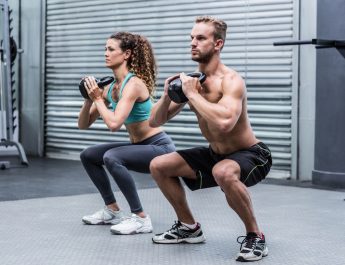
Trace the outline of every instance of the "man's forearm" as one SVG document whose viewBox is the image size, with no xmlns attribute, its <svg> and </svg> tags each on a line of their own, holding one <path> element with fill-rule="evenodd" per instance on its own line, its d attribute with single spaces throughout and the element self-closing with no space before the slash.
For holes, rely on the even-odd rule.
<svg viewBox="0 0 345 265">
<path fill-rule="evenodd" d="M 189 101 L 195 109 L 199 114 L 201 116 L 209 123 L 214 125 L 221 130 L 231 130 L 235 122 L 234 116 L 230 109 L 218 104 L 209 102 L 198 93 L 195 93 L 188 95 Z"/>
<path fill-rule="evenodd" d="M 151 113 L 150 121 L 150 125 L 153 127 L 157 127 L 167 122 L 169 118 L 169 108 L 171 101 L 169 97 L 164 95 L 159 99 L 159 100 L 154 106 Z"/>
</svg>

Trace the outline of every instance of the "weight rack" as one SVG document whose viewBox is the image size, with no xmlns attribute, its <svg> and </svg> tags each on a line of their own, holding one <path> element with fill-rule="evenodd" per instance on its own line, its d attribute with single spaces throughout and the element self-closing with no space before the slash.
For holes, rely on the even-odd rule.
<svg viewBox="0 0 345 265">
<path fill-rule="evenodd" d="M 2 133 L 2 137 L 0 140 L 0 146 L 4 146 L 6 147 L 13 146 L 17 148 L 22 165 L 28 165 L 28 161 L 24 150 L 21 144 L 13 139 L 13 134 L 15 127 L 14 122 L 17 118 L 14 114 L 15 109 L 14 105 L 15 101 L 15 91 L 13 87 L 15 82 L 12 78 L 14 77 L 14 73 L 12 69 L 17 52 L 17 48 L 14 40 L 10 36 L 12 29 L 10 26 L 11 20 L 10 16 L 12 11 L 9 9 L 8 0 L 1 0 L 0 4 L 3 16 L 1 25 L 2 23 L 3 38 L 1 42 L 0 53 L 1 56 L 0 61 L 0 94 L 1 102 L 0 100 L 1 120 L 0 126 Z M 10 161 L 0 161 L 0 169 L 5 169 L 10 167 Z"/>
</svg>

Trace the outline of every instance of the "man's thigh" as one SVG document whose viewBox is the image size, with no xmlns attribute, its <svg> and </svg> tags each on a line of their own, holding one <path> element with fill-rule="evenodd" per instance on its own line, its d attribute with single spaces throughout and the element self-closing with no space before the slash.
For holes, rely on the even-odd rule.
<svg viewBox="0 0 345 265">
<path fill-rule="evenodd" d="M 154 161 L 156 165 L 160 170 L 164 170 L 164 175 L 166 175 L 172 177 L 178 177 L 182 176 L 191 179 L 196 179 L 196 173 L 181 156 L 176 152 L 166 154 L 162 155 L 155 158 Z"/>
<path fill-rule="evenodd" d="M 190 190 L 194 190 L 208 188 L 218 186 L 212 174 L 212 169 L 216 162 L 216 160 L 211 154 L 211 150 L 206 147 L 197 147 L 192 149 L 181 150 L 177 151 L 180 155 L 193 170 L 196 177 L 190 178 L 187 176 L 182 175 L 184 181 Z"/>
<path fill-rule="evenodd" d="M 232 154 L 225 158 L 235 161 L 239 164 L 240 168 L 240 180 L 248 187 L 252 186 L 256 184 L 266 177 L 266 176 L 270 170 L 271 164 L 271 156 L 269 150 L 265 152 L 261 151 L 264 149 L 260 145 L 264 144 L 257 144 L 247 149 L 239 151 Z"/>
</svg>

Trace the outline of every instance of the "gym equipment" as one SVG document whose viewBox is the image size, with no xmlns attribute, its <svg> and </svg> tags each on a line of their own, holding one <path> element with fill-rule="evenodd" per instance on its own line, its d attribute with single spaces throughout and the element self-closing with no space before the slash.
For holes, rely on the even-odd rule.
<svg viewBox="0 0 345 265">
<path fill-rule="evenodd" d="M 327 48 L 336 48 L 345 59 L 345 40 L 335 40 L 317 39 L 313 39 L 311 40 L 302 40 L 294 41 L 274 42 L 273 44 L 274 46 L 293 45 L 300 45 L 309 44 L 316 45 L 315 47 L 316 49 Z"/>
<path fill-rule="evenodd" d="M 182 83 L 179 77 L 176 77 L 178 78 L 172 80 L 169 84 L 168 91 L 168 95 L 171 100 L 176 103 L 184 103 L 188 101 L 188 99 L 183 92 L 182 87 Z M 185 75 L 198 78 L 201 85 L 206 79 L 206 75 L 204 73 L 200 72 L 195 72 L 191 73 L 188 73 Z"/>
<path fill-rule="evenodd" d="M 1 130 L 2 128 L 0 146 L 6 146 L 4 147 L 12 146 L 16 147 L 21 160 L 21 164 L 28 165 L 28 162 L 23 148 L 21 144 L 13 139 L 14 135 L 13 133 L 16 127 L 14 123 L 17 117 L 14 115 L 16 109 L 14 105 L 16 100 L 15 95 L 15 90 L 13 86 L 15 82 L 14 78 L 14 71 L 12 71 L 17 52 L 22 52 L 22 50 L 18 49 L 14 39 L 10 36 L 12 29 L 10 26 L 12 19 L 10 18 L 12 10 L 9 9 L 8 0 L 1 0 L 0 4 L 2 11 L 2 36 L 3 38 L 1 42 L 0 52 L 1 56 L 0 65 L 0 96 L 1 100 L 0 105 L 0 110 Z M 9 161 L 0 161 L 0 168 L 3 169 L 9 168 Z"/>
<path fill-rule="evenodd" d="M 12 38 L 14 37 L 10 37 L 10 42 L 11 58 L 10 57 L 12 63 L 16 58 L 18 50 L 17 49 L 17 45 L 14 39 Z"/>
<path fill-rule="evenodd" d="M 98 87 L 102 89 L 105 86 L 113 82 L 114 81 L 114 77 L 110 76 L 107 76 L 100 79 L 96 79 L 96 84 L 97 82 Z M 85 87 L 85 82 L 87 82 L 83 79 L 82 79 L 79 84 L 79 89 L 81 94 L 85 99 L 89 99 L 89 97 Z"/>
<path fill-rule="evenodd" d="M 10 49 L 11 52 L 10 53 L 11 55 L 10 60 L 12 64 L 16 58 L 18 52 L 17 45 L 14 39 L 12 38 L 14 37 L 10 37 L 10 43 L 9 41 Z M 3 45 L 3 40 L 1 40 L 0 43 L 0 47 L 4 46 Z M 3 59 L 2 55 L 3 49 L 0 48 L 1 50 L 1 60 L 3 60 Z"/>
</svg>

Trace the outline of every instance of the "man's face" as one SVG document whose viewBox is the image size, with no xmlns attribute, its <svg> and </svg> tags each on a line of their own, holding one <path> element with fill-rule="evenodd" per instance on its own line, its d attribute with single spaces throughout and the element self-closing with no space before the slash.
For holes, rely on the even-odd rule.
<svg viewBox="0 0 345 265">
<path fill-rule="evenodd" d="M 193 60 L 200 63 L 205 63 L 209 62 L 209 61 L 216 51 L 215 49 L 215 45 L 216 43 L 214 39 L 214 27 L 212 24 L 206 23 L 196 23 L 193 28 L 191 32 L 191 56 L 192 60 Z"/>
</svg>

